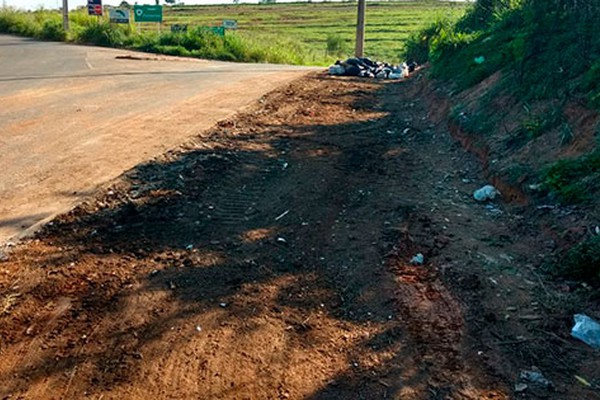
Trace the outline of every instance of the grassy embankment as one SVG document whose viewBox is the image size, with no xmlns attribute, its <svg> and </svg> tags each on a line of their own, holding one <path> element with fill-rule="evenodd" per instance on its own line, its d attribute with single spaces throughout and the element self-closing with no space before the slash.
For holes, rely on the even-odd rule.
<svg viewBox="0 0 600 400">
<path fill-rule="evenodd" d="M 480 0 L 457 24 L 437 23 L 409 39 L 406 51 L 406 57 L 432 61 L 431 75 L 449 86 L 454 102 L 452 116 L 465 132 L 487 144 L 494 159 L 490 163 L 490 171 L 544 201 L 578 205 L 593 220 L 600 216 L 600 79 L 600 2 L 594 0 Z M 600 278 L 600 237 L 591 234 L 564 254 L 551 269 L 557 274 L 573 278 L 594 280 Z"/>
<path fill-rule="evenodd" d="M 133 26 L 117 26 L 87 16 L 83 9 L 70 14 L 71 32 L 62 31 L 61 16 L 55 11 L 17 12 L 11 9 L 0 10 L 0 33 L 9 33 L 49 40 L 66 41 L 140 50 L 149 52 L 235 61 L 283 63 L 313 65 L 325 65 L 335 60 L 352 54 L 356 14 L 356 3 L 297 3 L 293 4 L 204 6 L 187 6 L 165 7 L 162 33 L 157 33 L 157 24 L 140 24 L 141 33 Z M 400 62 L 405 41 L 410 35 L 435 21 L 442 20 L 455 20 L 465 13 L 465 5 L 453 3 L 426 0 L 419 1 L 390 2 L 369 4 L 367 13 L 366 56 L 390 62 Z M 197 29 L 202 26 L 219 26 L 223 19 L 237 19 L 240 29 L 234 33 L 230 31 L 222 38 Z M 166 32 L 172 24 L 189 24 L 189 32 L 185 34 L 173 34 Z"/>
</svg>

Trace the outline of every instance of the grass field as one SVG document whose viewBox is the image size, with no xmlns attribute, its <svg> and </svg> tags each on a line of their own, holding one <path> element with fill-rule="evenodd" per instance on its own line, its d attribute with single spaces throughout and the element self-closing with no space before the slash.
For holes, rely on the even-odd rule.
<svg viewBox="0 0 600 400">
<path fill-rule="evenodd" d="M 326 63 L 336 58 L 353 54 L 357 4 L 353 3 L 304 3 L 261 5 L 191 6 L 165 7 L 165 25 L 180 24 L 219 26 L 223 19 L 234 19 L 238 21 L 239 28 L 238 33 L 251 39 L 267 43 L 275 39 L 283 43 L 288 42 L 300 47 L 302 52 L 307 52 L 309 63 L 320 64 Z M 401 53 L 408 36 L 435 21 L 442 18 L 454 20 L 464 14 L 467 6 L 463 3 L 430 1 L 407 1 L 368 3 L 365 52 L 367 56 L 384 61 L 393 62 L 401 61 Z M 327 54 L 327 36 L 338 36 L 344 43 L 344 49 L 337 54 Z"/>
<path fill-rule="evenodd" d="M 262 62 L 311 65 L 327 65 L 336 60 L 353 54 L 357 7 L 355 2 L 340 3 L 289 3 L 262 5 L 176 6 L 164 8 L 164 20 L 160 34 L 156 22 L 128 26 L 109 24 L 106 14 L 102 20 L 88 16 L 86 8 L 70 12 L 71 31 L 65 32 L 62 27 L 61 15 L 57 10 L 20 11 L 9 8 L 0 8 L 0 33 L 8 33 L 48 40 L 64 41 L 138 50 L 157 53 L 244 62 Z M 395 63 L 403 61 L 402 53 L 409 36 L 439 20 L 453 21 L 465 13 L 467 6 L 463 3 L 429 0 L 368 3 L 367 14 L 365 55 L 374 59 Z M 224 19 L 237 20 L 239 28 L 236 32 L 228 31 L 224 38 L 207 33 L 202 26 L 221 26 Z M 172 34 L 169 27 L 174 24 L 188 24 L 187 34 Z"/>
</svg>

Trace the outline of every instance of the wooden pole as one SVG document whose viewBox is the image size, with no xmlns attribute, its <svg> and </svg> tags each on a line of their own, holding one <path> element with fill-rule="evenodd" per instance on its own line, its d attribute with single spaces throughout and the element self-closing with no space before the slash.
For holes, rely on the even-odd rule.
<svg viewBox="0 0 600 400">
<path fill-rule="evenodd" d="M 366 2 L 366 0 L 358 0 L 358 12 L 357 21 L 356 38 L 355 57 L 364 57 L 364 48 L 365 26 Z"/>
<path fill-rule="evenodd" d="M 63 7 L 62 5 L 63 21 L 63 29 L 66 31 L 70 30 L 69 29 L 68 10 L 68 0 L 64 0 L 62 1 Z"/>
</svg>

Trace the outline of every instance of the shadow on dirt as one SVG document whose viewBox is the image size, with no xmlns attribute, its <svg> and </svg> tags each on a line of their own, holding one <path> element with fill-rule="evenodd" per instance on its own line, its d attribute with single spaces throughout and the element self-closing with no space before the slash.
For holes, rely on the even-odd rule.
<svg viewBox="0 0 600 400">
<path fill-rule="evenodd" d="M 338 85 L 327 79 L 312 78 L 315 85 L 329 85 L 334 93 L 324 101 L 348 117 L 349 122 L 329 124 L 317 111 L 306 114 L 307 93 L 286 94 L 287 103 L 275 94 L 266 100 L 269 113 L 250 112 L 234 121 L 225 121 L 197 146 L 136 167 L 98 198 L 57 219 L 37 236 L 30 249 L 15 253 L 15 263 L 41 278 L 22 295 L 29 300 L 3 315 L 0 334 L 11 347 L 27 346 L 36 353 L 18 367 L 4 369 L 0 394 L 20 393 L 34 383 L 52 379 L 65 397 L 116 390 L 126 384 L 141 385 L 139 375 L 152 376 L 148 366 L 154 364 L 166 371 L 170 352 L 182 371 L 195 355 L 207 371 L 189 370 L 190 374 L 200 374 L 203 394 L 216 398 L 254 393 L 255 397 L 328 399 L 387 398 L 411 393 L 418 398 L 443 398 L 420 358 L 422 343 L 416 343 L 405 326 L 416 322 L 398 310 L 395 278 L 386 261 L 389 257 L 408 257 L 396 248 L 409 222 L 413 205 L 401 196 L 412 184 L 402 136 L 392 127 L 400 125 L 389 106 L 376 103 L 395 87 L 383 84 L 372 94 L 350 79 Z M 249 383 L 244 380 L 255 373 L 249 370 L 219 370 L 213 365 L 244 363 L 247 356 L 268 373 Z M 262 364 L 260 345 L 285 337 L 279 360 Z M 213 327 L 216 336 L 189 348 L 196 321 L 203 333 Z M 313 369 L 312 382 L 302 382 L 305 369 Z M 59 312 L 53 306 L 68 298 L 68 306 Z M 220 353 L 214 351 L 210 340 L 220 341 Z M 25 354 L 22 347 L 10 355 Z M 256 334 L 273 336 L 258 340 Z"/>
</svg>

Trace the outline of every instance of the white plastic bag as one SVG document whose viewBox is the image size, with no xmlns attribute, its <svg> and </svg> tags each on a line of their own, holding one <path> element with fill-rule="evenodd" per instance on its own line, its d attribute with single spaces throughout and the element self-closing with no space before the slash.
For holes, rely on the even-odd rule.
<svg viewBox="0 0 600 400">
<path fill-rule="evenodd" d="M 474 192 L 473 196 L 475 200 L 482 202 L 487 200 L 491 200 L 495 199 L 496 196 L 501 194 L 494 186 L 490 185 L 486 185 L 479 189 Z"/>
<path fill-rule="evenodd" d="M 574 315 L 575 324 L 571 331 L 571 335 L 576 338 L 584 342 L 592 347 L 599 349 L 600 347 L 600 324 L 591 318 L 586 315 L 581 314 Z"/>
</svg>

